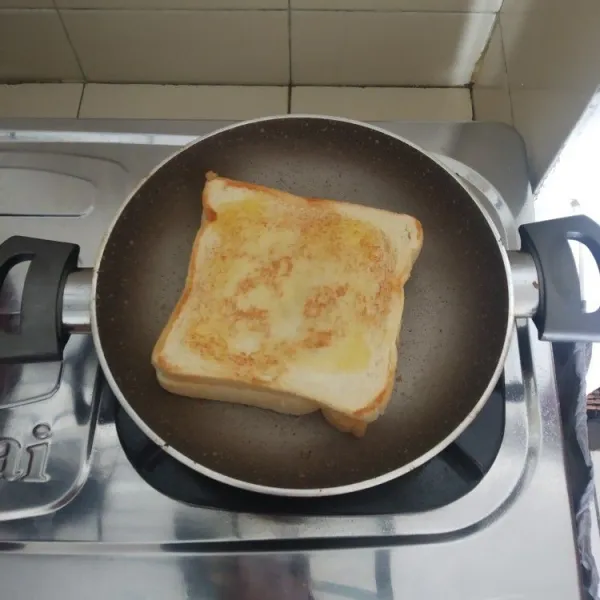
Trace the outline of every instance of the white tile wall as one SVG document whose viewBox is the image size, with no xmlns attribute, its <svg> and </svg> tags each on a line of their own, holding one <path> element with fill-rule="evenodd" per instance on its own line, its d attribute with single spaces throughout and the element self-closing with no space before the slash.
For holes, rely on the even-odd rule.
<svg viewBox="0 0 600 600">
<path fill-rule="evenodd" d="M 567 90 L 565 89 L 591 90 L 600 80 L 600 2 L 589 3 L 586 9 L 575 9 L 569 3 L 557 4 L 552 8 L 547 8 L 538 0 L 540 10 L 532 10 L 528 12 L 510 12 L 502 14 L 500 20 L 505 44 L 508 75 L 511 88 L 546 89 Z"/>
<path fill-rule="evenodd" d="M 570 0 L 566 3 L 565 0 L 503 0 L 501 10 L 503 13 L 516 12 L 522 13 L 534 11 L 545 11 L 568 6 L 570 10 L 586 10 L 591 6 L 597 5 L 597 0 Z"/>
<path fill-rule="evenodd" d="M 395 86 L 408 85 L 457 86 L 469 84 L 474 67 L 488 40 L 495 18 L 492 13 L 448 13 L 320 11 L 291 11 L 292 83 L 302 85 L 384 85 Z"/>
<path fill-rule="evenodd" d="M 81 80 L 83 76 L 56 10 L 44 10 L 8 9 L 0 11 L 0 81 L 23 80 L 37 81 L 52 80 Z"/>
<path fill-rule="evenodd" d="M 114 82 L 282 84 L 289 82 L 288 19 L 285 11 L 193 11 L 63 10 L 62 15 L 71 39 L 77 51 L 86 79 L 98 82 Z"/>
<path fill-rule="evenodd" d="M 504 0 L 499 19 L 500 28 L 494 34 L 484 60 L 476 75 L 473 92 L 475 118 L 506 120 L 508 116 L 525 138 L 535 178 L 541 177 L 583 110 L 600 80 L 600 12 L 600 3 L 596 0 Z"/>
<path fill-rule="evenodd" d="M 293 87 L 291 98 L 291 112 L 341 116 L 366 121 L 409 120 L 449 120 L 454 121 L 471 120 L 472 112 L 469 90 L 462 88 L 369 88 L 341 87 Z"/>
<path fill-rule="evenodd" d="M 56 0 L 56 5 L 60 8 L 82 8 L 86 9 L 95 8 L 122 9 L 165 9 L 222 10 L 237 9 L 242 10 L 273 9 L 286 10 L 288 6 L 288 0 Z M 21 1 L 19 0 L 0 0 L 1 1 Z"/>
<path fill-rule="evenodd" d="M 0 118 L 37 116 L 95 118 L 202 119 L 241 119 L 286 113 L 288 106 L 288 89 L 280 87 L 234 86 L 186 86 L 131 84 L 86 84 L 83 93 L 81 84 L 24 84 L 0 86 Z M 310 88 L 293 88 L 291 111 L 339 115 L 361 120 L 379 121 L 391 119 L 406 120 L 468 120 L 471 116 L 471 105 L 468 89 L 368 88 Z"/>
<path fill-rule="evenodd" d="M 484 56 L 477 69 L 475 77 L 477 84 L 472 90 L 475 115 L 476 120 L 495 121 L 513 123 L 512 111 L 501 27 L 498 22 L 494 29 Z"/>
<path fill-rule="evenodd" d="M 507 72 L 502 31 L 499 23 L 496 23 L 489 39 L 488 44 L 483 57 L 476 69 L 475 74 L 477 85 L 481 87 L 492 88 L 508 88 L 508 83 Z"/>
<path fill-rule="evenodd" d="M 0 9 L 9 8 L 50 8 L 54 8 L 54 4 L 52 0 L 0 0 Z"/>
<path fill-rule="evenodd" d="M 288 103 L 288 87 L 222 86 L 127 85 L 103 84 L 87 84 L 85 89 L 79 114 L 80 118 L 136 118 L 159 119 L 248 119 L 263 116 L 287 113 Z"/>
<path fill-rule="evenodd" d="M 51 84 L 44 84 L 0 85 L 0 117 L 29 117 L 68 118 L 77 116 L 84 85 L 79 83 L 65 84 Z"/>
<path fill-rule="evenodd" d="M 414 85 L 439 86 L 468 84 L 489 35 L 493 21 L 503 0 L 0 0 L 0 80 L 79 80 L 97 82 L 227 84 L 277 85 L 290 83 L 292 61 L 295 84 Z M 290 62 L 289 46 L 295 53 Z"/>
<path fill-rule="evenodd" d="M 502 0 L 291 0 L 291 9 L 341 10 L 353 10 L 416 11 L 420 12 L 427 11 L 450 12 L 497 12 L 502 4 Z"/>
</svg>

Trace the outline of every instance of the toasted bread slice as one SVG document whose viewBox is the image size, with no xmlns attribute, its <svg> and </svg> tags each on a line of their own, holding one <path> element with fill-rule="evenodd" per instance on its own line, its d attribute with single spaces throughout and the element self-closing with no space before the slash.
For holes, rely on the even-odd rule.
<svg viewBox="0 0 600 600">
<path fill-rule="evenodd" d="M 422 246 L 423 234 L 419 221 L 410 216 L 337 201 L 308 199 L 270 188 L 208 175 L 202 197 L 203 221 L 195 240 L 184 290 L 154 349 L 152 359 L 160 385 L 174 394 L 245 404 L 296 415 L 322 410 L 329 422 L 339 429 L 362 435 L 367 423 L 377 418 L 387 405 L 392 390 L 397 359 L 396 343 L 400 330 L 404 301 L 404 287 Z"/>
<path fill-rule="evenodd" d="M 388 378 L 386 387 L 376 400 L 359 414 L 349 415 L 323 407 L 322 412 L 327 422 L 342 432 L 352 433 L 356 437 L 364 437 L 368 424 L 376 419 L 385 412 L 393 391 L 395 382 L 395 375 L 397 363 L 397 351 L 394 347 L 393 357 L 390 361 Z"/>
</svg>

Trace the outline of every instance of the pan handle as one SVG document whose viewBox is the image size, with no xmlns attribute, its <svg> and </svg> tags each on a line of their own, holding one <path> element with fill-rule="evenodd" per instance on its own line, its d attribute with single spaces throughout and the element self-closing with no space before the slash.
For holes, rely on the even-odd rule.
<svg viewBox="0 0 600 600">
<path fill-rule="evenodd" d="M 12 236 L 0 245 L 0 286 L 3 285 L 11 268 L 24 261 L 31 261 L 25 280 L 20 315 L 20 329 L 16 332 L 0 332 L 0 364 L 55 361 L 62 360 L 62 353 L 68 337 L 62 326 L 62 308 L 63 288 L 68 274 L 76 269 L 79 252 L 79 246 L 73 244 L 20 236 Z"/>
<path fill-rule="evenodd" d="M 579 279 L 575 263 L 568 241 L 573 240 L 584 244 L 591 252 L 600 269 L 600 225 L 585 215 L 577 215 L 524 225 L 519 228 L 522 244 L 522 250 L 532 255 L 537 269 L 540 283 L 540 300 L 538 309 L 534 317 L 540 339 L 554 342 L 563 341 L 600 341 L 600 309 L 591 313 L 582 312 L 583 307 Z"/>
</svg>

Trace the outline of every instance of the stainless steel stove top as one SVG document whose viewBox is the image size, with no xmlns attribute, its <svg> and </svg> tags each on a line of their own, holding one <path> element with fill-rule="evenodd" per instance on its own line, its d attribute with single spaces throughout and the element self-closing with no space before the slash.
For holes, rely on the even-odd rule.
<svg viewBox="0 0 600 600">
<path fill-rule="evenodd" d="M 519 320 L 504 372 L 506 404 L 504 437 L 494 465 L 474 489 L 451 504 L 423 512 L 356 517 L 318 517 L 262 516 L 200 508 L 177 502 L 154 490 L 135 472 L 119 443 L 113 418 L 114 401 L 100 374 L 90 338 L 73 334 L 63 364 L 0 367 L 0 589 L 5 597 L 24 598 L 158 598 L 304 598 L 403 599 L 439 597 L 467 600 L 565 599 L 579 597 L 578 569 L 566 481 L 551 351 L 549 344 L 539 342 L 532 324 Z M 15 233 L 74 242 L 81 246 L 81 266 L 92 266 L 102 237 L 115 211 L 136 183 L 177 147 L 224 124 L 212 122 L 125 122 L 44 120 L 0 122 L 0 240 Z M 524 147 L 516 131 L 501 125 L 477 123 L 384 123 L 386 127 L 437 154 L 469 184 L 477 200 L 491 213 L 509 248 L 518 248 L 517 224 L 533 218 Z M 9 322 L 18 311 L 22 271 L 16 271 L 0 296 L 0 317 Z M 76 331 L 77 281 L 70 286 L 66 309 Z"/>
</svg>

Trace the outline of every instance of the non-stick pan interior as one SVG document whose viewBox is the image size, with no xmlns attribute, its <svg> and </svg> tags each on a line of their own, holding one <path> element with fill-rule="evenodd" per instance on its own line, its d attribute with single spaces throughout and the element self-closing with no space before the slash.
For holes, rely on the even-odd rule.
<svg viewBox="0 0 600 600">
<path fill-rule="evenodd" d="M 96 298 L 98 335 L 107 363 L 129 409 L 166 443 L 194 461 L 230 477 L 268 486 L 286 488 L 325 488 L 351 484 L 382 475 L 411 463 L 449 436 L 470 414 L 494 375 L 505 342 L 508 314 L 508 290 L 502 258 L 492 231 L 468 193 L 436 163 L 406 143 L 375 130 L 348 122 L 305 117 L 262 121 L 227 130 L 196 143 L 166 163 L 142 185 L 128 203 L 109 236 L 99 267 Z M 259 409 L 174 396 L 159 387 L 150 361 L 151 351 L 182 290 L 194 237 L 200 224 L 202 187 L 209 169 L 224 176 L 280 188 L 300 195 L 350 201 L 413 215 L 421 221 L 424 231 L 424 247 L 407 285 L 396 385 L 386 414 L 370 426 L 361 440 L 333 429 L 317 414 L 301 417 L 285 416 Z"/>
</svg>

